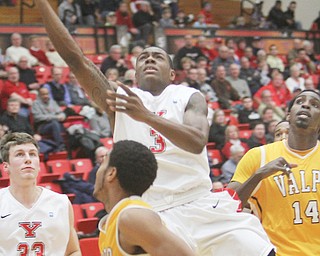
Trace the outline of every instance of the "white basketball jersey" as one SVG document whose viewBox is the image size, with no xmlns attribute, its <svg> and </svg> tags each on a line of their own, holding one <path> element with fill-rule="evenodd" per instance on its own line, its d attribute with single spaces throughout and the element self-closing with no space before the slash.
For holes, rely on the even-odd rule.
<svg viewBox="0 0 320 256">
<path fill-rule="evenodd" d="M 152 187 L 143 195 L 143 199 L 153 206 L 157 210 L 161 210 L 197 199 L 200 194 L 207 193 L 211 188 L 211 184 L 209 176 L 209 169 L 206 148 L 199 154 L 194 154 L 183 150 L 177 147 L 161 134 L 142 122 L 135 121 L 124 113 L 116 112 L 114 139 L 115 141 L 126 140 L 133 140 L 141 143 L 148 147 L 155 155 L 158 163 L 158 168 L 157 177 Z M 137 88 L 130 89 L 138 95 L 147 109 L 164 118 L 177 123 L 182 124 L 185 110 L 191 96 L 195 93 L 199 93 L 199 91 L 185 86 L 171 84 L 158 96 L 154 96 L 150 93 Z M 119 87 L 118 92 L 124 94 L 123 90 Z"/>
<path fill-rule="evenodd" d="M 65 255 L 66 248 L 68 243 L 70 230 L 69 221 L 69 208 L 67 196 L 53 192 L 42 187 L 42 192 L 37 201 L 31 209 L 25 207 L 13 197 L 8 188 L 4 188 L 0 190 L 0 256 L 14 256 L 19 255 L 32 256 L 37 255 L 54 256 Z"/>
</svg>

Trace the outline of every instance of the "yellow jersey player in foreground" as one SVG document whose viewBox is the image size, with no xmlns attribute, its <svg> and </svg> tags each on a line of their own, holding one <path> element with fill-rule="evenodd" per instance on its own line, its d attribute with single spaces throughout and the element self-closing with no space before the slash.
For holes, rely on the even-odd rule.
<svg viewBox="0 0 320 256">
<path fill-rule="evenodd" d="M 185 256 L 189 256 L 194 255 L 190 247 L 167 229 L 161 220 L 158 214 L 153 211 L 148 204 L 142 201 L 140 197 L 152 184 L 157 175 L 157 162 L 151 151 L 143 145 L 133 141 L 126 140 L 115 143 L 109 156 L 106 156 L 102 164 L 98 169 L 97 174 L 94 192 L 94 196 L 104 204 L 106 211 L 110 213 L 101 219 L 99 226 L 100 230 L 99 247 L 102 255 L 114 256 L 125 255 L 144 255 L 148 253 L 155 256 L 174 256 L 178 255 Z"/>
</svg>

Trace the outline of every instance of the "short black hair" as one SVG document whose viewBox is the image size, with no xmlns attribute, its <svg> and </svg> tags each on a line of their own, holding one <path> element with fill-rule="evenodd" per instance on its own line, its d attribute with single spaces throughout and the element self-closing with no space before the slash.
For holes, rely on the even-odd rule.
<svg viewBox="0 0 320 256">
<path fill-rule="evenodd" d="M 169 55 L 166 50 L 158 46 L 149 46 L 144 49 L 146 49 L 151 47 L 156 48 L 158 48 L 164 51 L 166 56 L 167 56 L 168 62 L 171 69 L 174 69 L 174 66 L 173 61 Z"/>
<path fill-rule="evenodd" d="M 315 93 L 320 99 L 320 94 L 316 91 L 311 89 L 307 89 L 305 90 L 304 90 L 297 94 L 288 104 L 288 112 L 290 112 L 293 105 L 295 101 L 300 95 L 301 94 L 305 92 L 311 92 Z"/>
<path fill-rule="evenodd" d="M 117 177 L 119 181 L 120 185 L 128 194 L 141 196 L 153 183 L 156 177 L 158 168 L 156 159 L 153 153 L 145 146 L 138 142 L 130 140 L 124 140 L 115 143 L 109 157 L 109 167 L 115 167 L 117 170 Z"/>
</svg>

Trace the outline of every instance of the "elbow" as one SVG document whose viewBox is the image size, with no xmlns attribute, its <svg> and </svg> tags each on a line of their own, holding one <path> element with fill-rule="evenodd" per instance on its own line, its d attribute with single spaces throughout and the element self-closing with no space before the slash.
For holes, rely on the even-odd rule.
<svg viewBox="0 0 320 256">
<path fill-rule="evenodd" d="M 202 139 L 197 141 L 195 141 L 197 142 L 192 145 L 192 148 L 190 152 L 196 154 L 201 154 L 204 149 L 205 148 L 207 143 L 207 139 Z"/>
</svg>

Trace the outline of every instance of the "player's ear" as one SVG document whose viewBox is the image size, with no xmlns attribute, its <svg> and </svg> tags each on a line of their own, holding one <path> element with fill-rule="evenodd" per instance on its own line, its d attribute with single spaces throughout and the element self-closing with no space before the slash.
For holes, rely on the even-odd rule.
<svg viewBox="0 0 320 256">
<path fill-rule="evenodd" d="M 3 169 L 5 172 L 9 172 L 9 163 L 7 162 L 3 162 Z"/>
<path fill-rule="evenodd" d="M 288 113 L 285 118 L 285 120 L 289 122 L 290 117 L 290 113 Z"/>
<path fill-rule="evenodd" d="M 106 177 L 109 182 L 113 181 L 117 176 L 117 171 L 116 167 L 109 167 L 107 172 Z"/>
<path fill-rule="evenodd" d="M 170 81 L 174 81 L 176 74 L 175 70 L 173 69 L 171 69 L 170 74 Z"/>
</svg>

